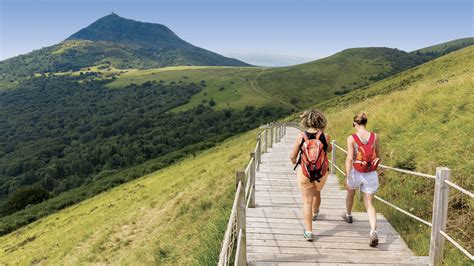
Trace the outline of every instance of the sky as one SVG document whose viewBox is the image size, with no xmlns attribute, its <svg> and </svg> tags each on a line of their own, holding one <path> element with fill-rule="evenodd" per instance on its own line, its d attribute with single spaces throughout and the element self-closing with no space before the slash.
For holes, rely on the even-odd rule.
<svg viewBox="0 0 474 266">
<path fill-rule="evenodd" d="M 227 56 L 231 56 L 256 65 L 289 65 L 322 58 L 348 48 L 357 47 L 380 46 L 397 48 L 408 51 L 459 38 L 474 36 L 473 0 L 307 0 L 303 1 L 295 0 L 152 0 L 0 0 L 0 60 L 8 58 L 60 42 L 70 35 L 100 18 L 113 12 L 123 17 L 146 22 L 160 23 L 167 26 L 183 39 L 195 45 Z"/>
</svg>

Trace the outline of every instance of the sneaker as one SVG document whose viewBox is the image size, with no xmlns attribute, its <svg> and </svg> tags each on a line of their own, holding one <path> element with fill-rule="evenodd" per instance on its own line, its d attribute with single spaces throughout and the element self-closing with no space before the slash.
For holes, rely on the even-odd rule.
<svg viewBox="0 0 474 266">
<path fill-rule="evenodd" d="M 303 235 L 305 239 L 305 240 L 309 241 L 313 241 L 313 239 L 314 237 L 312 232 L 307 232 L 305 229 Z"/>
<path fill-rule="evenodd" d="M 342 215 L 342 219 L 346 221 L 347 223 L 351 223 L 353 222 L 353 218 L 352 215 L 348 215 L 347 213 L 343 213 Z"/>
<path fill-rule="evenodd" d="M 318 214 L 319 216 L 319 211 L 317 211 L 317 212 L 313 214 L 312 221 L 316 221 L 317 219 Z"/>
<path fill-rule="evenodd" d="M 369 246 L 374 247 L 376 247 L 378 244 L 378 237 L 376 231 L 371 231 L 370 233 L 370 237 Z"/>
</svg>

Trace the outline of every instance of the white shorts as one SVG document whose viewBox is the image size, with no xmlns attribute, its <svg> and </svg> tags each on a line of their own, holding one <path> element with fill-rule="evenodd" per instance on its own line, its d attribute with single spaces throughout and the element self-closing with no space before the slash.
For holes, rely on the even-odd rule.
<svg viewBox="0 0 474 266">
<path fill-rule="evenodd" d="M 363 173 L 365 172 L 359 172 L 354 169 L 352 169 L 351 174 L 351 176 L 347 178 L 347 185 L 352 189 L 356 189 L 360 187 L 360 190 L 365 193 L 372 194 L 376 193 L 377 192 L 379 184 L 377 172 L 375 171 L 369 172 Z"/>
</svg>

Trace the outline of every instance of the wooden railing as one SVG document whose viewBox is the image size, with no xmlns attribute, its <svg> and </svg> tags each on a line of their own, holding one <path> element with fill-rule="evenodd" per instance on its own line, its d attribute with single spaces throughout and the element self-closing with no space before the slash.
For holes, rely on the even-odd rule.
<svg viewBox="0 0 474 266">
<path fill-rule="evenodd" d="M 261 162 L 261 155 L 267 152 L 275 143 L 279 142 L 286 132 L 286 127 L 284 123 L 273 123 L 265 126 L 263 131 L 258 134 L 256 144 L 254 151 L 250 153 L 250 160 L 244 171 L 236 171 L 236 191 L 226 231 L 224 237 L 219 258 L 219 265 L 230 265 L 233 261 L 235 265 L 246 265 L 247 261 L 246 250 L 246 208 L 255 208 L 255 176 Z"/>
<path fill-rule="evenodd" d="M 430 242 L 429 259 L 430 265 L 442 265 L 445 238 L 449 241 L 472 261 L 474 259 L 472 254 L 471 254 L 457 242 L 446 233 L 446 225 L 448 209 L 448 201 L 449 187 L 454 188 L 467 195 L 472 199 L 473 197 L 473 193 L 462 188 L 450 181 L 450 169 L 446 167 L 437 167 L 435 175 L 426 174 L 384 165 L 380 164 L 379 167 L 389 170 L 393 170 L 399 172 L 411 175 L 435 179 L 435 187 L 433 205 L 432 221 L 430 222 L 423 219 L 387 201 L 376 195 L 374 197 L 383 203 L 408 216 L 432 228 Z M 331 167 L 330 173 L 335 174 L 337 169 L 343 176 L 346 176 L 345 172 L 340 169 L 336 164 L 336 151 L 340 150 L 347 154 L 347 150 L 337 145 L 335 139 L 332 143 L 332 151 L 330 163 Z"/>
</svg>

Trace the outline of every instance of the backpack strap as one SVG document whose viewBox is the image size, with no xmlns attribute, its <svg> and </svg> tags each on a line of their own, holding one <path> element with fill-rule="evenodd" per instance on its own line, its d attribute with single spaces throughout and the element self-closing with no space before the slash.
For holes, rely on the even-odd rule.
<svg viewBox="0 0 474 266">
<path fill-rule="evenodd" d="M 359 137 L 355 132 L 354 134 L 352 134 L 353 137 L 358 146 L 361 147 L 364 145 L 361 141 Z"/>
<path fill-rule="evenodd" d="M 315 139 L 320 140 L 321 134 L 322 136 L 322 131 L 318 131 L 316 137 L 315 135 Z"/>
<path fill-rule="evenodd" d="M 301 149 L 305 141 L 309 140 L 308 136 L 307 136 L 306 132 L 302 132 L 300 133 L 302 136 L 302 141 L 299 147 L 299 154 L 297 162 L 295 165 L 293 170 L 296 170 L 297 166 L 301 163 L 302 150 Z"/>
<path fill-rule="evenodd" d="M 367 144 L 373 145 L 375 141 L 375 133 L 371 132 L 370 133 L 369 139 Z"/>
<path fill-rule="evenodd" d="M 303 138 L 304 141 L 308 141 L 309 139 L 308 135 L 307 135 L 306 131 L 302 131 L 304 132 L 301 132 L 301 134 Z M 300 150 L 302 145 L 302 143 L 300 146 Z"/>
</svg>

